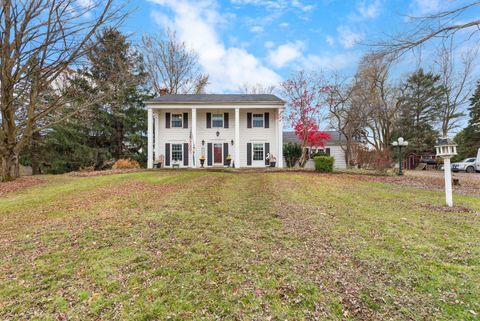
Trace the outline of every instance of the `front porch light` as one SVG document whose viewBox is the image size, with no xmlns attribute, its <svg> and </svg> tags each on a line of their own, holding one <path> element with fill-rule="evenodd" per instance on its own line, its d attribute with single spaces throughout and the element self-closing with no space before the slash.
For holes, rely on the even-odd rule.
<svg viewBox="0 0 480 321">
<path fill-rule="evenodd" d="M 232 138 L 231 143 L 232 147 L 234 144 L 234 140 Z"/>
<path fill-rule="evenodd" d="M 219 137 L 220 133 L 217 129 L 216 136 Z"/>
<path fill-rule="evenodd" d="M 201 140 L 203 141 L 201 142 L 203 147 L 205 144 L 205 140 Z"/>
</svg>

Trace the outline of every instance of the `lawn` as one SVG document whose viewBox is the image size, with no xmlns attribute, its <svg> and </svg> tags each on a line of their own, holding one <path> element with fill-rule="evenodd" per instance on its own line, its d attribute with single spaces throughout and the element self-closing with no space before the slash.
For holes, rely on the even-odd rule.
<svg viewBox="0 0 480 321">
<path fill-rule="evenodd" d="M 480 198 L 455 194 L 456 208 L 447 211 L 443 206 L 443 193 L 349 175 L 319 175 L 312 173 L 239 173 L 192 171 L 147 171 L 97 177 L 45 176 L 42 184 L 0 195 L 0 319 L 15 320 L 405 320 L 479 320 L 480 313 Z"/>
</svg>

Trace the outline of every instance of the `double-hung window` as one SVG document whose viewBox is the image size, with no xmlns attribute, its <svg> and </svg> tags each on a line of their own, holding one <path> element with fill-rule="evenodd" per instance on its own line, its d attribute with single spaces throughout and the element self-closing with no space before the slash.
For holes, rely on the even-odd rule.
<svg viewBox="0 0 480 321">
<path fill-rule="evenodd" d="M 212 127 L 215 128 L 223 128 L 224 126 L 224 115 L 222 114 L 212 114 Z"/>
<path fill-rule="evenodd" d="M 172 144 L 172 161 L 182 161 L 183 157 L 183 148 L 182 144 Z"/>
<path fill-rule="evenodd" d="M 264 144 L 253 144 L 253 160 L 256 161 L 263 161 L 264 159 Z"/>
<path fill-rule="evenodd" d="M 263 113 L 261 114 L 253 114 L 252 117 L 252 127 L 255 128 L 263 128 L 264 126 L 264 115 Z"/>
<path fill-rule="evenodd" d="M 171 123 L 171 127 L 174 128 L 181 128 L 183 127 L 182 118 L 182 114 L 172 114 Z"/>
</svg>

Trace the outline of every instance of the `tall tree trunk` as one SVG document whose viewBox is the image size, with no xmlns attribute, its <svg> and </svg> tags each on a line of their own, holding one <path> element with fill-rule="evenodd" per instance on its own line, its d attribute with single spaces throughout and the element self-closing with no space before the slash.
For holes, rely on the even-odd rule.
<svg viewBox="0 0 480 321">
<path fill-rule="evenodd" d="M 20 175 L 19 169 L 18 156 L 13 152 L 11 152 L 7 154 L 2 156 L 1 161 L 2 159 L 2 181 L 10 181 L 15 179 L 19 177 Z"/>
<path fill-rule="evenodd" d="M 351 168 L 351 143 L 349 138 L 347 138 L 346 144 L 346 148 L 344 152 L 345 152 L 345 159 L 347 168 Z"/>
<path fill-rule="evenodd" d="M 115 156 L 116 160 L 122 158 L 123 154 L 123 140 L 124 136 L 123 131 L 123 126 L 122 122 L 117 119 L 116 120 L 116 137 Z"/>
</svg>

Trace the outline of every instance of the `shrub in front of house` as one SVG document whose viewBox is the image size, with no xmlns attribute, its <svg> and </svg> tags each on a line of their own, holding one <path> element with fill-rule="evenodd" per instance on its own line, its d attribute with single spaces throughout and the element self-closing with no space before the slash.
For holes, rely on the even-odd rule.
<svg viewBox="0 0 480 321">
<path fill-rule="evenodd" d="M 328 154 L 324 152 L 317 152 L 313 154 L 312 153 L 311 158 L 314 159 L 315 157 L 322 156 L 328 156 Z"/>
<path fill-rule="evenodd" d="M 140 168 L 140 166 L 138 162 L 134 160 L 128 159 L 119 159 L 113 164 L 112 168 L 115 169 L 135 169 Z"/>
<path fill-rule="evenodd" d="M 287 167 L 294 167 L 297 162 L 301 156 L 302 152 L 301 146 L 299 144 L 293 143 L 288 143 L 283 145 L 283 155 L 285 158 L 286 163 Z"/>
<path fill-rule="evenodd" d="M 316 156 L 314 157 L 315 165 L 315 169 L 316 171 L 324 173 L 329 172 L 333 172 L 334 157 L 328 156 Z"/>
</svg>

